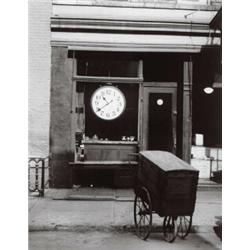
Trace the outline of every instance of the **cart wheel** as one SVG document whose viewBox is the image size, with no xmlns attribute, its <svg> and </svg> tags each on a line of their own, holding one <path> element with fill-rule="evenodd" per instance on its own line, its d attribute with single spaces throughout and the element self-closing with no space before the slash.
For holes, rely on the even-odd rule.
<svg viewBox="0 0 250 250">
<path fill-rule="evenodd" d="M 152 223 L 152 207 L 150 195 L 148 191 L 145 187 L 141 187 L 136 194 L 134 202 L 134 220 L 136 229 L 136 233 L 138 237 L 144 240 L 146 240 L 148 237 L 151 231 Z"/>
<path fill-rule="evenodd" d="M 192 216 L 178 216 L 177 221 L 177 228 L 178 230 L 177 235 L 182 239 L 184 239 L 189 233 L 191 228 L 192 222 Z"/>
<path fill-rule="evenodd" d="M 164 219 L 163 225 L 163 229 L 164 237 L 166 241 L 171 243 L 172 242 L 175 240 L 177 234 L 177 230 L 176 219 L 172 216 L 166 216 Z"/>
</svg>

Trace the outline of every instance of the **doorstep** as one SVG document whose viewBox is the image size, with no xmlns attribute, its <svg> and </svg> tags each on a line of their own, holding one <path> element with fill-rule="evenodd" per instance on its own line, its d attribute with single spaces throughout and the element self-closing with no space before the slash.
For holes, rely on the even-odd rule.
<svg viewBox="0 0 250 250">
<path fill-rule="evenodd" d="M 49 189 L 46 193 L 46 197 L 52 198 L 54 200 L 73 200 L 92 201 L 119 201 L 123 202 L 128 201 L 133 201 L 134 199 L 134 193 L 133 189 L 117 189 L 105 188 L 85 187 L 87 188 L 83 188 L 61 189 Z"/>
</svg>

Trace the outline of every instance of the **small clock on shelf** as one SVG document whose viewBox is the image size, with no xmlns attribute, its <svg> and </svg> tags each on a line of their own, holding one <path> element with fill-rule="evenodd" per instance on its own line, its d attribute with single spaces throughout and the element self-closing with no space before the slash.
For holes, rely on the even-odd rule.
<svg viewBox="0 0 250 250">
<path fill-rule="evenodd" d="M 93 94 L 91 98 L 91 107 L 95 115 L 104 120 L 113 120 L 117 118 L 124 112 L 126 105 L 126 100 L 124 95 L 117 87 L 111 86 L 103 86 L 99 88 L 93 93 Z"/>
</svg>

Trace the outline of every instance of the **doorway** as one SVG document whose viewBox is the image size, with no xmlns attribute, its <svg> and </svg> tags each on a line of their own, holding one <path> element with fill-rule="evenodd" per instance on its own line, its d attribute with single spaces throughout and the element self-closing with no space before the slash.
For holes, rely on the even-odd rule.
<svg viewBox="0 0 250 250">
<path fill-rule="evenodd" d="M 143 102 L 143 127 L 142 131 L 143 135 L 143 140 L 142 142 L 143 150 L 158 150 L 167 151 L 175 153 L 176 149 L 176 121 L 177 117 L 176 106 L 176 91 L 177 83 L 171 83 L 159 84 L 158 82 L 158 88 L 155 83 L 152 87 L 148 86 L 144 86 L 143 97 L 144 101 Z"/>
<path fill-rule="evenodd" d="M 148 124 L 149 122 L 148 139 L 148 150 L 155 150 L 172 151 L 173 146 L 173 142 L 172 127 L 173 126 L 172 121 L 171 112 L 172 108 L 172 104 L 171 99 L 172 99 L 172 95 L 168 93 L 149 93 L 149 119 Z"/>
</svg>

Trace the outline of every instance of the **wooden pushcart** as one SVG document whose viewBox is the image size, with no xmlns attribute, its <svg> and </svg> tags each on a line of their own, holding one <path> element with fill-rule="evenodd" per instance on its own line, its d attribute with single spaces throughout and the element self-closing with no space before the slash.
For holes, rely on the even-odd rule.
<svg viewBox="0 0 250 250">
<path fill-rule="evenodd" d="M 139 154 L 139 164 L 137 172 L 134 191 L 135 191 L 134 210 L 134 219 L 137 235 L 142 239 L 146 240 L 151 232 L 152 224 L 152 214 L 157 213 L 160 217 L 164 217 L 163 224 L 163 232 L 165 240 L 169 242 L 173 242 L 178 234 L 183 240 L 190 231 L 192 223 L 192 218 L 195 205 L 199 171 L 195 169 L 190 165 L 169 152 L 161 151 L 141 151 Z"/>
</svg>

